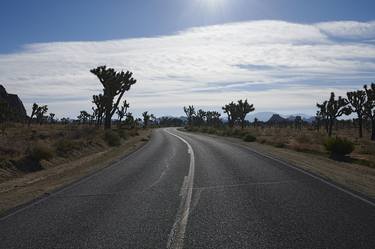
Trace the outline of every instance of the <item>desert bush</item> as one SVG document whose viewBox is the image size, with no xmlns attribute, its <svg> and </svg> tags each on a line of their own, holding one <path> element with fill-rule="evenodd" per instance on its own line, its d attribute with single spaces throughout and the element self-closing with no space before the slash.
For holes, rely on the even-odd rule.
<svg viewBox="0 0 375 249">
<path fill-rule="evenodd" d="M 304 134 L 301 134 L 296 137 L 296 141 L 300 143 L 305 144 L 311 143 L 311 139 L 308 135 L 303 133 Z"/>
<path fill-rule="evenodd" d="M 243 140 L 246 142 L 255 142 L 256 141 L 256 137 L 249 133 L 247 134 L 243 137 Z"/>
<path fill-rule="evenodd" d="M 67 155 L 69 153 L 75 150 L 79 150 L 80 148 L 79 142 L 68 139 L 62 139 L 55 143 L 55 145 L 57 154 L 61 156 Z"/>
<path fill-rule="evenodd" d="M 49 146 L 42 144 L 35 144 L 28 148 L 28 157 L 34 161 L 40 162 L 42 160 L 48 160 L 52 158 L 53 156 L 53 151 Z"/>
<path fill-rule="evenodd" d="M 326 140 L 324 144 L 325 149 L 333 156 L 344 156 L 350 154 L 354 149 L 355 148 L 354 143 L 344 138 L 334 137 L 333 137 L 326 139 Z"/>
<path fill-rule="evenodd" d="M 239 137 L 240 138 L 244 136 L 245 134 L 243 133 L 245 132 L 240 129 L 234 129 L 232 132 L 231 136 L 235 137 Z"/>
<path fill-rule="evenodd" d="M 128 136 L 127 132 L 123 129 L 118 129 L 117 132 L 120 137 L 125 140 L 129 137 Z"/>
<path fill-rule="evenodd" d="M 216 134 L 216 129 L 211 127 L 209 129 L 208 127 L 207 133 L 212 134 Z"/>
<path fill-rule="evenodd" d="M 118 133 L 115 132 L 111 130 L 107 130 L 104 135 L 104 139 L 106 143 L 110 146 L 120 146 L 121 144 L 121 138 Z"/>
<path fill-rule="evenodd" d="M 132 129 L 129 131 L 129 135 L 133 137 L 135 136 L 139 136 L 140 135 L 137 129 Z"/>
</svg>

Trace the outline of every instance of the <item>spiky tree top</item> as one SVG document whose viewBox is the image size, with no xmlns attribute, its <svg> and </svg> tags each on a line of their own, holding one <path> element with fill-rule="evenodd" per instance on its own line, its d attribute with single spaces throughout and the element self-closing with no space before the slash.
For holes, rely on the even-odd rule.
<svg viewBox="0 0 375 249">
<path fill-rule="evenodd" d="M 112 68 L 108 68 L 105 66 L 100 66 L 96 68 L 89 71 L 97 76 L 99 80 L 102 84 L 104 88 L 103 91 L 103 99 L 105 110 L 104 109 L 105 115 L 105 128 L 110 128 L 111 124 L 111 119 L 116 111 L 121 99 L 126 91 L 130 90 L 131 86 L 137 82 L 132 76 L 133 75 L 130 71 L 125 72 L 121 71 L 122 72 L 117 72 Z M 117 98 L 115 101 L 115 96 Z"/>
<path fill-rule="evenodd" d="M 192 119 L 195 114 L 196 114 L 194 106 L 187 106 L 189 107 L 184 107 L 184 111 L 186 115 L 188 120 L 188 124 L 191 125 L 192 125 Z"/>
<path fill-rule="evenodd" d="M 364 113 L 366 117 L 372 120 L 375 119 L 375 83 L 372 83 L 369 88 L 366 84 L 364 87 L 367 98 L 367 100 L 365 104 L 364 105 Z"/>
<path fill-rule="evenodd" d="M 328 101 L 325 101 L 321 104 L 317 103 L 317 107 L 320 109 L 317 111 L 317 117 L 319 118 L 326 119 L 328 117 L 328 113 L 327 108 Z"/>
<path fill-rule="evenodd" d="M 348 107 L 349 101 L 346 99 L 339 96 L 338 99 L 335 99 L 335 94 L 332 92 L 329 100 L 327 104 L 327 112 L 328 116 L 332 119 L 334 119 L 343 115 L 348 115 L 351 113 L 351 109 Z"/>
<path fill-rule="evenodd" d="M 237 106 L 232 100 L 232 102 L 228 104 L 223 107 L 222 108 L 224 112 L 225 113 L 226 113 L 228 117 L 228 121 L 231 123 L 233 123 L 236 119 L 237 121 L 238 115 L 237 110 Z"/>
<path fill-rule="evenodd" d="M 237 108 L 238 114 L 240 119 L 243 120 L 244 120 L 247 114 L 254 111 L 255 109 L 253 104 L 249 104 L 247 100 L 247 98 L 245 101 L 241 100 L 238 101 Z"/>
<path fill-rule="evenodd" d="M 364 106 L 366 102 L 367 98 L 366 97 L 366 92 L 362 90 L 358 90 L 356 91 L 347 93 L 348 101 L 350 102 L 351 106 L 349 106 L 352 112 L 356 112 L 360 118 L 362 116 L 364 112 Z"/>
</svg>

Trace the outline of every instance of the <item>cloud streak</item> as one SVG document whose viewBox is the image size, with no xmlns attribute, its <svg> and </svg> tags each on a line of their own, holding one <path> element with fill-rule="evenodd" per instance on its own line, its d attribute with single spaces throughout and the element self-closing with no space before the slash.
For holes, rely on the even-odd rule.
<svg viewBox="0 0 375 249">
<path fill-rule="evenodd" d="M 25 46 L 23 50 L 12 54 L 0 55 L 0 81 L 12 92 L 18 93 L 28 106 L 34 101 L 49 105 L 51 110 L 59 115 L 75 117 L 81 109 L 91 110 L 91 95 L 100 91 L 101 87 L 96 77 L 88 72 L 91 68 L 104 64 L 118 69 L 131 70 L 138 82 L 127 96 L 134 110 L 139 111 L 150 109 L 160 115 L 161 111 L 170 110 L 173 114 L 182 113 L 181 109 L 183 105 L 193 104 L 219 110 L 223 103 L 240 98 L 247 98 L 256 105 L 258 111 L 305 112 L 313 112 L 315 103 L 327 97 L 330 91 L 334 90 L 341 95 L 347 90 L 353 89 L 375 80 L 375 22 L 331 22 L 312 24 L 303 24 L 265 20 L 192 28 L 173 35 L 149 38 L 128 39 L 97 42 L 62 42 L 31 44 Z"/>
</svg>

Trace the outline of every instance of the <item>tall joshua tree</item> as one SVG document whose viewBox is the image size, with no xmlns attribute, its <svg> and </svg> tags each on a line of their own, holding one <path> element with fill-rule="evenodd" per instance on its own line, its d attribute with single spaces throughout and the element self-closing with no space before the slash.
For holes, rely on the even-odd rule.
<svg viewBox="0 0 375 249">
<path fill-rule="evenodd" d="M 242 130 L 243 129 L 245 124 L 245 119 L 247 114 L 254 111 L 255 109 L 253 104 L 249 104 L 247 100 L 247 98 L 245 101 L 239 100 L 237 104 L 238 117 L 240 121 L 241 125 Z"/>
<path fill-rule="evenodd" d="M 368 88 L 366 84 L 364 87 L 366 93 L 367 99 L 367 100 L 364 106 L 364 112 L 365 116 L 371 120 L 372 131 L 371 136 L 371 140 L 374 140 L 375 142 L 375 83 L 372 83 L 370 87 Z"/>
<path fill-rule="evenodd" d="M 351 111 L 356 113 L 358 118 L 359 137 L 362 138 L 363 136 L 363 118 L 365 110 L 365 104 L 367 99 L 366 96 L 366 92 L 363 90 L 356 90 L 358 91 L 348 92 L 347 94 L 348 100 L 351 105 L 349 107 Z"/>
<path fill-rule="evenodd" d="M 194 122 L 192 122 L 195 115 L 196 114 L 194 106 L 187 106 L 189 107 L 184 107 L 184 111 L 187 117 L 188 121 L 188 125 L 191 126 L 192 126 L 192 123 Z"/>
<path fill-rule="evenodd" d="M 329 120 L 329 126 L 328 135 L 332 137 L 332 131 L 333 125 L 336 119 L 341 116 L 345 114 L 345 115 L 349 115 L 351 112 L 350 108 L 348 107 L 349 101 L 346 99 L 339 96 L 338 99 L 335 99 L 335 95 L 332 91 L 329 101 L 327 103 L 327 113 Z"/>
<path fill-rule="evenodd" d="M 226 112 L 228 119 L 228 123 L 230 127 L 233 127 L 235 122 L 238 118 L 238 111 L 237 106 L 232 100 L 232 102 L 228 104 L 223 107 L 222 108 L 225 114 Z"/>
<path fill-rule="evenodd" d="M 121 99 L 126 91 L 130 90 L 131 86 L 137 82 L 132 76 L 133 75 L 130 71 L 125 72 L 121 71 L 122 72 L 117 72 L 112 68 L 108 68 L 105 66 L 100 66 L 96 68 L 89 71 L 97 76 L 99 80 L 102 84 L 104 88 L 103 91 L 103 96 L 105 119 L 105 129 L 111 129 L 111 121 L 112 117 L 116 111 Z"/>
</svg>

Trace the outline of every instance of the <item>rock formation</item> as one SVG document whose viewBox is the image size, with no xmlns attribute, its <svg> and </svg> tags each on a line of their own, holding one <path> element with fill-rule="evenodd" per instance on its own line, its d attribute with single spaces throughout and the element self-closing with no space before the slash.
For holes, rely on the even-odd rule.
<svg viewBox="0 0 375 249">
<path fill-rule="evenodd" d="M 7 92 L 3 86 L 4 85 L 0 85 L 0 103 L 2 103 L 6 105 L 10 114 L 8 115 L 7 116 L 7 120 L 10 121 L 22 121 L 26 119 L 27 118 L 27 114 L 24 106 L 22 102 L 19 97 L 15 94 L 11 94 Z"/>
</svg>

